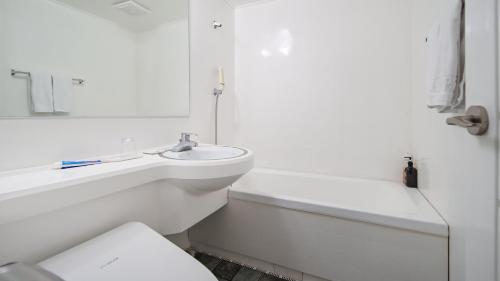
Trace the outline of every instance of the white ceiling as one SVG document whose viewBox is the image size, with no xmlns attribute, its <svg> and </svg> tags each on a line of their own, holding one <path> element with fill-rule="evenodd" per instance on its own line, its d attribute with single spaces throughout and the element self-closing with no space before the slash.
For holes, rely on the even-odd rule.
<svg viewBox="0 0 500 281">
<path fill-rule="evenodd" d="M 165 22 L 188 18 L 188 0 L 134 0 L 138 3 L 152 10 L 152 14 L 147 14 L 140 16 L 132 16 L 125 13 L 112 7 L 115 3 L 123 2 L 123 0 L 55 0 L 57 1 L 81 10 L 94 14 L 98 16 L 112 21 L 126 28 L 135 32 L 140 32 L 153 29 L 155 27 Z"/>
</svg>

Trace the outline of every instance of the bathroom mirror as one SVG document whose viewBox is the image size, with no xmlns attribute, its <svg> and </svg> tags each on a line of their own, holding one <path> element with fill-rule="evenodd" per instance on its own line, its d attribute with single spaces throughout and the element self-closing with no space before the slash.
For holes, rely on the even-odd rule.
<svg viewBox="0 0 500 281">
<path fill-rule="evenodd" d="M 144 117 L 189 116 L 189 0 L 0 0 L 0 117 Z"/>
</svg>

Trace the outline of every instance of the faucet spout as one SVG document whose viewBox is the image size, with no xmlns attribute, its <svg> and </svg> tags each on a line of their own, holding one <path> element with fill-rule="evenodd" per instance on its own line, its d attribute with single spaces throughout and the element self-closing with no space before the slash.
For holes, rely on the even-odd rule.
<svg viewBox="0 0 500 281">
<path fill-rule="evenodd" d="M 169 149 L 173 152 L 179 152 L 191 150 L 194 148 L 192 147 L 197 147 L 198 145 L 198 143 L 194 141 L 191 140 L 191 136 L 197 134 L 191 133 L 182 133 L 178 144 L 171 149 Z"/>
</svg>

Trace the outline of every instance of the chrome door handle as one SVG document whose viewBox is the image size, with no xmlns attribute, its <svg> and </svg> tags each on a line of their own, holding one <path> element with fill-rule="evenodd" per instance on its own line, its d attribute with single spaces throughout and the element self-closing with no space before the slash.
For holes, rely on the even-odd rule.
<svg viewBox="0 0 500 281">
<path fill-rule="evenodd" d="M 489 125 L 489 120 L 488 113 L 485 107 L 481 106 L 472 106 L 467 109 L 465 116 L 461 116 L 451 117 L 446 120 L 447 124 L 450 125 L 460 126 L 461 127 L 466 128 L 471 135 L 483 135 L 487 132 Z"/>
<path fill-rule="evenodd" d="M 473 117 L 469 116 L 455 116 L 457 117 L 452 117 L 447 119 L 447 124 L 450 125 L 454 125 L 459 126 L 465 128 L 467 128 L 475 126 L 475 123 L 471 121 Z"/>
</svg>

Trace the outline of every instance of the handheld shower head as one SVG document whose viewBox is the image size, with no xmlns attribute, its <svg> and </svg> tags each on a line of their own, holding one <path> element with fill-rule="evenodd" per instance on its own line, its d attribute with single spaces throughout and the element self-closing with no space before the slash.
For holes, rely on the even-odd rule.
<svg viewBox="0 0 500 281">
<path fill-rule="evenodd" d="M 222 66 L 220 66 L 218 67 L 219 83 L 220 85 L 224 85 L 225 83 L 224 70 Z"/>
</svg>

